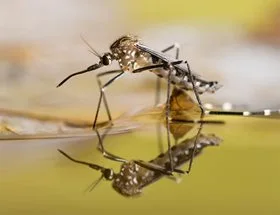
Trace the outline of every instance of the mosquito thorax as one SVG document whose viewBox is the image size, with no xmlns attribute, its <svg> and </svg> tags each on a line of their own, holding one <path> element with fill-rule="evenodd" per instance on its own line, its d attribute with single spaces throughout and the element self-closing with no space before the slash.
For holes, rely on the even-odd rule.
<svg viewBox="0 0 280 215">
<path fill-rule="evenodd" d="M 150 64 L 151 62 L 151 58 L 150 54 L 147 53 L 142 51 L 136 46 L 139 41 L 139 39 L 135 36 L 123 36 L 114 42 L 110 47 L 111 53 L 112 51 L 113 56 L 118 62 L 120 66 L 123 71 L 132 71 L 138 68 L 146 66 Z"/>
<path fill-rule="evenodd" d="M 141 192 L 140 186 L 141 182 L 139 176 L 139 171 L 140 167 L 132 161 L 129 162 L 122 165 L 119 173 L 115 175 L 112 185 L 115 190 L 122 195 L 131 197 L 139 195 Z"/>
</svg>

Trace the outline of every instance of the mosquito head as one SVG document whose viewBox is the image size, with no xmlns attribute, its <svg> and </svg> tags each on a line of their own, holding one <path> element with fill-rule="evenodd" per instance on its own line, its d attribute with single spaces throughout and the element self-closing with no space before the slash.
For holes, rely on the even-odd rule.
<svg viewBox="0 0 280 215">
<path fill-rule="evenodd" d="M 102 169 L 100 169 L 102 173 L 101 178 L 100 176 L 97 180 L 90 184 L 90 186 L 88 186 L 88 187 L 85 191 L 91 192 L 102 180 L 103 179 L 105 178 L 106 180 L 110 180 L 110 181 L 114 179 L 115 175 L 112 169 L 100 167 Z M 91 167 L 90 164 L 89 166 Z"/>
<path fill-rule="evenodd" d="M 105 65 L 103 66 L 107 66 L 111 64 L 113 59 L 113 57 L 111 53 L 105 53 L 104 55 L 100 57 L 100 64 Z"/>
<path fill-rule="evenodd" d="M 140 183 L 141 178 L 139 178 L 139 166 L 133 162 L 127 162 L 129 163 L 124 163 L 121 167 L 120 173 L 116 174 L 112 184 L 113 188 L 119 193 L 124 196 L 130 197 L 137 196 L 142 193 L 141 192 Z"/>
<path fill-rule="evenodd" d="M 113 180 L 115 178 L 115 174 L 113 170 L 108 168 L 104 168 L 102 171 L 103 177 L 107 180 Z"/>
</svg>

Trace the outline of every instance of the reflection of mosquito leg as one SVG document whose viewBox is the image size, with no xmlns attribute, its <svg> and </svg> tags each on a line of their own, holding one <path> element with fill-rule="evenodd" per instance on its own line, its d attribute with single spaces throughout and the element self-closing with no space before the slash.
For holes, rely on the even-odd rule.
<svg viewBox="0 0 280 215">
<path fill-rule="evenodd" d="M 173 170 L 170 170 L 166 168 L 153 163 L 142 161 L 144 160 L 133 160 L 134 162 L 135 163 L 140 166 L 144 168 L 152 171 L 159 172 L 162 174 L 170 176 L 171 176 L 173 175 L 173 171 L 174 172 L 181 174 L 185 174 L 185 171 L 178 169 L 174 168 Z"/>
<path fill-rule="evenodd" d="M 158 144 L 159 153 L 163 153 L 164 151 L 164 150 L 162 142 L 162 134 L 161 121 L 159 120 L 156 125 L 157 140 Z"/>
<path fill-rule="evenodd" d="M 104 92 L 106 88 L 107 87 L 116 80 L 121 77 L 124 73 L 125 72 L 120 72 L 120 73 L 111 79 L 102 86 L 100 90 L 100 94 L 98 103 L 95 117 L 93 125 L 93 129 L 97 128 L 96 127 L 96 124 L 100 108 L 102 98 L 104 97 Z"/>
<path fill-rule="evenodd" d="M 187 169 L 186 173 L 190 173 L 192 167 L 193 161 L 195 154 L 197 146 L 197 141 L 203 127 L 203 116 L 205 115 L 201 115 L 200 121 L 201 121 L 199 126 L 198 131 L 196 135 L 195 142 L 194 140 L 194 145 L 191 157 L 189 164 L 188 171 Z"/>
<path fill-rule="evenodd" d="M 160 103 L 160 94 L 161 82 L 161 78 L 159 77 L 157 77 L 156 86 L 155 104 L 156 105 Z M 175 48 L 176 50 L 175 60 L 176 59 L 177 61 L 179 57 L 179 53 L 180 49 L 179 44 L 176 43 L 166 48 L 161 51 L 163 53 L 165 53 Z"/>
<path fill-rule="evenodd" d="M 101 137 L 97 129 L 95 129 L 99 142 L 99 144 L 100 148 L 97 149 L 100 149 L 104 157 L 111 160 L 124 163 L 125 162 L 126 162 L 128 161 L 122 158 L 112 154 L 106 151 L 103 145 L 103 141 L 105 137 L 105 136 L 107 133 Z"/>
<path fill-rule="evenodd" d="M 159 77 L 157 77 L 156 84 L 156 89 L 155 102 L 155 106 L 159 104 L 160 102 L 160 96 L 161 82 L 161 78 Z"/>
<path fill-rule="evenodd" d="M 97 77 L 97 82 L 99 87 L 100 93 L 102 90 L 102 85 L 100 77 L 108 75 L 117 73 L 121 73 L 123 71 L 119 70 L 111 70 L 113 71 L 108 71 L 97 74 L 96 79 Z M 107 114 L 108 118 L 111 123 L 112 119 L 108 104 L 105 94 L 105 92 L 103 92 L 103 100 L 104 104 Z"/>
</svg>

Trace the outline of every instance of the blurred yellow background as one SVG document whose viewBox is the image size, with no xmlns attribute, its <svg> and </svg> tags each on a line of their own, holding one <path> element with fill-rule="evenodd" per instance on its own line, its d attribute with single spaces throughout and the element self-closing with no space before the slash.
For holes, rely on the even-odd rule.
<svg viewBox="0 0 280 215">
<path fill-rule="evenodd" d="M 238 107 L 254 109 L 280 107 L 279 82 L 280 78 L 279 21 L 280 1 L 273 0 L 199 1 L 176 0 L 170 1 L 130 1 L 126 0 L 82 1 L 34 1 L 8 1 L 2 0 L 0 10 L 0 24 L 1 28 L 0 43 L 0 108 L 89 121 L 93 118 L 98 97 L 98 90 L 94 74 L 86 74 L 70 81 L 58 90 L 55 86 L 66 76 L 74 72 L 81 70 L 98 61 L 96 57 L 87 52 L 87 48 L 80 38 L 80 34 L 84 35 L 91 45 L 101 53 L 108 51 L 108 47 L 115 39 L 124 34 L 130 33 L 139 35 L 150 46 L 159 50 L 173 42 L 179 42 L 182 46 L 181 59 L 189 58 L 193 69 L 200 74 L 219 80 L 225 86 L 214 95 L 203 97 L 204 102 L 213 102 L 221 106 L 224 102 L 230 102 Z M 194 168 L 191 176 L 184 176 L 181 185 L 164 179 L 144 190 L 143 196 L 136 199 L 126 199 L 113 191 L 109 182 L 102 182 L 93 192 L 84 194 L 83 190 L 100 175 L 85 167 L 74 164 L 57 153 L 56 149 L 61 148 L 77 158 L 112 167 L 118 172 L 119 164 L 103 159 L 101 154 L 96 151 L 96 140 L 73 139 L 58 140 L 0 141 L 0 214 L 128 214 L 161 214 L 180 213 L 203 214 L 280 214 L 279 169 L 279 121 L 275 119 L 257 119 L 228 117 L 225 125 L 206 126 L 205 133 L 214 133 L 224 140 L 220 147 L 207 149 L 201 157 L 195 160 Z M 127 111 L 153 105 L 154 95 L 155 75 L 130 75 L 116 83 L 107 91 L 114 118 Z M 130 158 L 151 159 L 157 156 L 158 152 L 155 130 L 148 128 L 137 132 L 108 138 L 105 143 L 110 151 Z M 190 136 L 195 134 L 196 127 Z"/>
<path fill-rule="evenodd" d="M 132 1 L 124 1 L 130 16 L 138 20 L 139 22 L 147 24 L 156 23 L 163 23 L 175 21 L 179 21 L 185 23 L 194 23 L 205 22 L 223 24 L 239 24 L 249 26 L 258 24 L 269 17 L 268 14 L 279 2 L 279 0 L 249 0 L 241 1 L 243 0 L 229 1 L 218 0 L 208 1 L 203 0 L 191 1 L 178 0 L 166 1 L 144 0 L 140 2 Z"/>
</svg>

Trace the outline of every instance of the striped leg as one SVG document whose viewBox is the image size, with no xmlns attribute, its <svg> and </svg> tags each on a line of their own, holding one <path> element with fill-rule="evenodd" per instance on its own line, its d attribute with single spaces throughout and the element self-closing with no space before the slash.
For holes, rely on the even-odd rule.
<svg viewBox="0 0 280 215">
<path fill-rule="evenodd" d="M 156 87 L 155 103 L 155 106 L 160 103 L 160 93 L 161 83 L 161 79 L 158 77 L 157 76 Z M 161 51 L 163 53 L 165 53 L 175 48 L 176 49 L 175 52 L 176 50 L 175 59 L 177 60 L 179 59 L 180 45 L 176 43 L 174 43 L 174 44 L 166 48 Z"/>
<path fill-rule="evenodd" d="M 172 153 L 171 148 L 170 131 L 170 105 L 171 87 L 171 74 L 174 69 L 174 68 L 171 64 L 169 67 L 168 81 L 167 88 L 167 92 L 166 109 L 165 117 L 167 132 L 167 137 L 168 147 L 168 151 L 170 162 L 170 168 L 172 172 L 174 168 Z"/>
<path fill-rule="evenodd" d="M 164 151 L 162 146 L 162 135 L 161 124 L 159 121 L 156 126 L 157 137 L 158 139 L 158 144 L 159 152 L 163 153 L 162 152 Z M 177 60 L 179 59 L 180 45 L 178 43 L 174 43 L 174 44 L 166 48 L 161 51 L 163 53 L 165 53 L 174 49 L 175 47 L 175 53 L 176 51 L 175 58 Z M 157 77 L 156 84 L 156 89 L 155 102 L 155 106 L 159 104 L 160 102 L 160 96 L 161 82 L 161 78 L 159 77 Z"/>
</svg>

